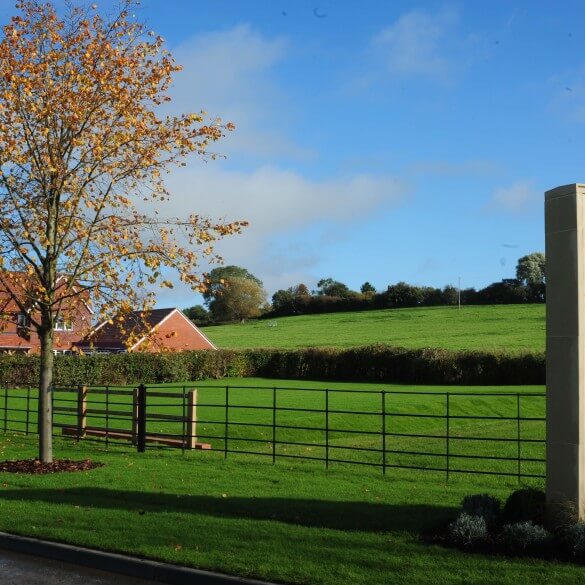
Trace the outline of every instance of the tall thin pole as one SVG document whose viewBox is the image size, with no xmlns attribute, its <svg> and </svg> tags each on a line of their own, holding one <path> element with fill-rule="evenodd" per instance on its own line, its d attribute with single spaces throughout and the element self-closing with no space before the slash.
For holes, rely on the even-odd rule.
<svg viewBox="0 0 585 585">
<path fill-rule="evenodd" d="M 461 277 L 458 277 L 458 311 L 460 311 L 461 307 Z"/>
</svg>

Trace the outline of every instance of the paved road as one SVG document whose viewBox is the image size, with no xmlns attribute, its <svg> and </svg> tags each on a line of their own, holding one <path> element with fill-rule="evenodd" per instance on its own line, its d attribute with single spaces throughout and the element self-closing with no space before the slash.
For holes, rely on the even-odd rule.
<svg viewBox="0 0 585 585">
<path fill-rule="evenodd" d="M 72 565 L 31 556 L 18 554 L 0 550 L 0 584 L 5 585 L 162 585 L 158 582 L 132 578 L 99 570 L 88 569 Z"/>
</svg>

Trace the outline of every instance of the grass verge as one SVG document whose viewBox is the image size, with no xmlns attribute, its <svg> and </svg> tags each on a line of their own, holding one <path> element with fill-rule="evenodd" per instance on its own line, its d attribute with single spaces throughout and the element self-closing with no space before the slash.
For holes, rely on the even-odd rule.
<svg viewBox="0 0 585 585">
<path fill-rule="evenodd" d="M 39 476 L 0 474 L 0 530 L 157 559 L 196 567 L 289 583 L 335 584 L 349 581 L 360 584 L 400 582 L 419 585 L 475 583 L 479 584 L 574 583 L 585 578 L 585 568 L 568 564 L 470 554 L 421 543 L 421 534 L 455 515 L 457 506 L 465 494 L 487 491 L 504 499 L 517 484 L 495 478 L 479 479 L 474 475 L 460 477 L 446 484 L 442 475 L 396 471 L 384 479 L 379 473 L 337 465 L 328 471 L 311 463 L 268 463 L 245 455 L 226 460 L 214 453 L 153 450 L 141 455 L 117 449 L 104 450 L 96 444 L 56 442 L 58 455 L 74 459 L 90 457 L 106 465 L 88 472 Z M 1 438 L 1 458 L 32 457 L 36 451 L 35 438 L 11 435 Z"/>
</svg>

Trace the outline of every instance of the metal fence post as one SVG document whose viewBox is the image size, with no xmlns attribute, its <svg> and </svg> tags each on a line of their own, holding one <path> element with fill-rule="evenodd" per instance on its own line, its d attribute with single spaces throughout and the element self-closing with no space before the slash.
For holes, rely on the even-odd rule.
<svg viewBox="0 0 585 585">
<path fill-rule="evenodd" d="M 137 444 L 138 427 L 138 416 L 139 418 L 138 409 L 138 388 L 133 388 L 132 417 L 132 432 L 131 430 L 132 438 L 132 444 L 135 445 Z"/>
<path fill-rule="evenodd" d="M 146 446 L 146 397 L 147 389 L 142 383 L 137 389 L 137 451 L 141 453 L 145 452 Z"/>
<path fill-rule="evenodd" d="M 274 464 L 276 460 L 276 414 L 277 410 L 276 393 L 276 387 L 273 387 L 273 405 L 272 428 L 272 463 Z"/>
<path fill-rule="evenodd" d="M 54 422 L 55 418 L 55 384 L 51 383 L 49 387 L 51 407 L 51 415 L 50 426 L 53 437 L 55 434 Z M 39 409 L 40 407 L 40 395 L 39 397 Z M 40 417 L 39 420 L 40 422 Z"/>
<path fill-rule="evenodd" d="M 225 414 L 224 437 L 224 458 L 227 458 L 228 450 L 228 435 L 229 413 L 228 415 L 229 407 L 229 386 L 225 386 Z"/>
<path fill-rule="evenodd" d="M 8 411 L 8 388 L 6 385 L 4 388 L 4 414 L 3 429 L 5 433 L 7 430 L 7 423 L 8 419 L 7 415 Z"/>
<path fill-rule="evenodd" d="M 87 386 L 78 386 L 77 407 L 77 441 L 84 437 L 85 437 L 87 424 Z"/>
<path fill-rule="evenodd" d="M 329 390 L 327 387 L 325 390 L 325 424 L 326 426 L 325 431 L 326 447 L 325 445 L 326 464 L 326 468 L 330 467 L 329 466 Z"/>
<path fill-rule="evenodd" d="M 450 393 L 447 393 L 446 396 L 446 478 L 447 482 L 449 481 L 450 469 Z"/>
<path fill-rule="evenodd" d="M 26 424 L 25 422 L 26 428 L 25 432 L 27 436 L 29 433 L 30 411 L 30 386 L 27 387 L 26 409 Z"/>
<path fill-rule="evenodd" d="M 520 393 L 517 393 L 517 479 L 519 484 L 521 480 L 521 438 L 520 415 Z"/>
<path fill-rule="evenodd" d="M 187 411 L 187 431 L 188 435 L 186 444 L 188 449 L 195 449 L 197 438 L 196 434 L 197 416 L 197 389 L 193 389 L 188 392 Z"/>
<path fill-rule="evenodd" d="M 109 400 L 110 392 L 109 385 L 105 385 L 105 426 L 106 424 L 105 437 L 106 449 L 110 448 L 109 447 L 109 436 L 110 432 L 109 421 L 109 413 L 110 407 Z"/>
<path fill-rule="evenodd" d="M 382 402 L 381 406 L 382 410 L 382 460 L 383 474 L 386 475 L 386 403 L 386 393 L 384 390 L 381 392 Z"/>
</svg>

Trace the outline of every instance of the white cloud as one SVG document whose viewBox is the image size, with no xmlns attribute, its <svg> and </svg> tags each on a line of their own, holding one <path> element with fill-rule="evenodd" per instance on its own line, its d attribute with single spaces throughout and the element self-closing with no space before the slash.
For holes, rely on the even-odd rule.
<svg viewBox="0 0 585 585">
<path fill-rule="evenodd" d="M 511 185 L 499 188 L 494 191 L 490 200 L 484 208 L 485 211 L 492 212 L 502 212 L 516 214 L 522 214 L 534 210 L 539 200 L 539 195 L 531 181 L 517 181 Z"/>
<path fill-rule="evenodd" d="M 226 31 L 203 34 L 189 40 L 173 49 L 173 56 L 184 69 L 176 75 L 171 93 L 172 101 L 170 107 L 173 112 L 182 112 L 206 110 L 211 118 L 219 117 L 223 120 L 235 123 L 237 129 L 217 145 L 217 150 L 223 154 L 262 158 L 284 156 L 303 159 L 313 155 L 311 149 L 304 148 L 287 138 L 288 125 L 294 115 L 294 105 L 283 90 L 273 81 L 274 68 L 286 59 L 288 43 L 284 38 L 269 39 L 256 32 L 248 25 L 240 25 Z"/>
<path fill-rule="evenodd" d="M 444 81 L 449 78 L 453 71 L 455 65 L 447 55 L 444 47 L 445 41 L 457 20 L 457 15 L 451 10 L 444 10 L 436 14 L 425 11 L 411 11 L 400 16 L 396 22 L 380 31 L 372 40 L 372 47 L 382 59 L 388 71 L 394 75 L 407 76 L 417 76 Z"/>
<path fill-rule="evenodd" d="M 324 220 L 333 222 L 351 220 L 368 214 L 378 207 L 402 201 L 407 191 L 406 186 L 395 178 L 375 176 L 366 174 L 332 179 L 311 180 L 296 172 L 275 167 L 263 167 L 247 172 L 225 170 L 218 165 L 213 164 L 174 173 L 168 183 L 173 195 L 174 204 L 183 212 L 193 207 L 199 213 L 211 216 L 226 216 L 233 219 L 248 219 L 256 233 L 277 233 Z"/>
<path fill-rule="evenodd" d="M 227 263 L 243 265 L 257 273 L 270 290 L 283 285 L 285 277 L 308 281 L 311 268 L 320 261 L 320 252 L 311 245 L 304 246 L 301 241 L 295 248 L 282 250 L 278 242 L 285 238 L 297 241 L 306 229 L 314 229 L 320 234 L 324 226 L 333 227 L 341 233 L 354 228 L 355 222 L 398 204 L 408 196 L 410 189 L 406 184 L 390 176 L 356 175 L 331 179 L 311 180 L 296 172 L 273 167 L 263 167 L 247 172 L 226 170 L 218 163 L 178 171 L 169 178 L 168 185 L 173 196 L 165 213 L 180 216 L 195 212 L 202 215 L 230 220 L 245 219 L 250 224 L 242 235 L 226 238 L 217 247 Z"/>
</svg>

